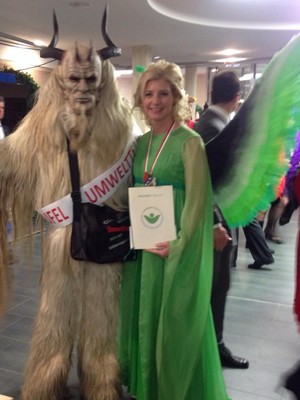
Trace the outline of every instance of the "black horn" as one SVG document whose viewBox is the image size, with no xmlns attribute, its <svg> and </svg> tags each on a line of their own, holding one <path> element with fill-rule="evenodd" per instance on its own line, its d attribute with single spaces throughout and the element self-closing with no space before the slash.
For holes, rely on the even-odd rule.
<svg viewBox="0 0 300 400">
<path fill-rule="evenodd" d="M 57 60 L 61 60 L 63 56 L 64 52 L 65 51 L 55 47 L 58 41 L 59 35 L 59 31 L 58 24 L 55 12 L 53 9 L 53 19 L 54 33 L 51 41 L 49 45 L 41 48 L 40 53 L 40 57 L 43 58 L 53 58 Z"/>
<path fill-rule="evenodd" d="M 97 52 L 103 60 L 110 59 L 108 58 L 119 56 L 122 54 L 121 48 L 117 47 L 111 40 L 108 34 L 107 29 L 107 24 L 108 6 L 106 5 L 103 16 L 102 21 L 102 35 L 104 40 L 107 45 L 107 47 L 97 51 Z"/>
</svg>

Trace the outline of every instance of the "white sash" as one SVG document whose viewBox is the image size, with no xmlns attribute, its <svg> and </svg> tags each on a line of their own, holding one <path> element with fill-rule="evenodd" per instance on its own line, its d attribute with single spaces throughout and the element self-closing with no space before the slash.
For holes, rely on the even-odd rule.
<svg viewBox="0 0 300 400">
<path fill-rule="evenodd" d="M 80 188 L 82 201 L 84 203 L 90 202 L 99 206 L 112 196 L 120 185 L 131 173 L 135 144 L 131 143 L 125 150 L 118 162 L 102 174 Z M 73 203 L 70 193 L 68 195 L 42 208 L 35 210 L 41 215 L 52 225 L 59 227 L 67 226 L 73 222 Z"/>
</svg>

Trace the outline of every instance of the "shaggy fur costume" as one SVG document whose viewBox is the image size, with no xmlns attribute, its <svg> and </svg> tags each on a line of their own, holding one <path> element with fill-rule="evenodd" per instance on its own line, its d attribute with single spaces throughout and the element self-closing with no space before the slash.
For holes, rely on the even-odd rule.
<svg viewBox="0 0 300 400">
<path fill-rule="evenodd" d="M 17 236 L 22 236 L 31 224 L 33 211 L 52 203 L 71 192 L 70 175 L 66 145 L 66 136 L 70 139 L 72 148 L 77 150 L 82 185 L 90 181 L 115 164 L 132 138 L 131 117 L 117 90 L 112 64 L 108 61 L 102 61 L 92 48 L 77 45 L 66 53 L 62 62 L 52 73 L 47 82 L 41 89 L 35 106 L 12 135 L 0 142 L 0 184 L 1 228 L 0 303 L 3 310 L 9 284 L 6 235 L 7 207 L 11 207 Z M 116 336 L 118 316 L 119 287 L 121 264 L 100 265 L 72 260 L 70 256 L 70 244 L 71 224 L 66 227 L 49 227 L 42 243 L 43 266 L 41 280 L 41 297 L 21 396 L 23 400 L 59 400 L 63 397 L 71 364 L 73 345 L 77 342 L 78 370 L 81 391 L 85 400 L 118 400 L 122 398 L 118 363 L 116 355 Z M 124 182 L 106 204 L 118 209 L 126 208 L 128 182 Z"/>
</svg>

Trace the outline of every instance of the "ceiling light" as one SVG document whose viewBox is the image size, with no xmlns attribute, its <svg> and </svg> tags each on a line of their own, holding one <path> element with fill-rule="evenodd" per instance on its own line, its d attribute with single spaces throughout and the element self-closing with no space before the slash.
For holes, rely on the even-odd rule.
<svg viewBox="0 0 300 400">
<path fill-rule="evenodd" d="M 10 47 L 7 47 L 3 54 L 3 58 L 11 63 L 13 68 L 22 70 L 23 69 L 27 69 L 40 64 L 40 59 L 39 54 L 37 51 L 33 50 Z"/>
<path fill-rule="evenodd" d="M 225 56 L 231 56 L 241 53 L 241 51 L 240 50 L 230 49 L 226 49 L 224 50 L 219 52 L 219 54 L 221 54 Z"/>
<path fill-rule="evenodd" d="M 238 58 L 234 57 L 230 57 L 228 58 L 213 60 L 212 61 L 212 62 L 223 63 L 234 63 L 246 60 L 246 58 Z"/>
</svg>

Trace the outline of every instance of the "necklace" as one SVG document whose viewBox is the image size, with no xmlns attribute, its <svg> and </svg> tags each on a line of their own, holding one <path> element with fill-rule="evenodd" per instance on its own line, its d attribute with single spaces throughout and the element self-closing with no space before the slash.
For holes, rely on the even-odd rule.
<svg viewBox="0 0 300 400">
<path fill-rule="evenodd" d="M 150 136 L 148 144 L 147 149 L 144 165 L 144 174 L 143 181 L 145 186 L 155 186 L 156 184 L 156 178 L 152 176 L 152 173 L 155 165 L 173 129 L 175 124 L 175 122 L 172 123 L 172 124 L 165 135 L 165 136 L 157 152 L 150 168 L 149 173 L 148 171 L 148 167 L 149 155 L 152 142 L 153 135 L 153 131 L 151 130 Z"/>
</svg>

